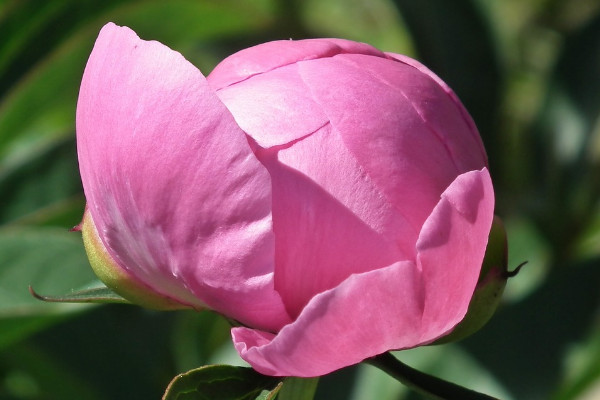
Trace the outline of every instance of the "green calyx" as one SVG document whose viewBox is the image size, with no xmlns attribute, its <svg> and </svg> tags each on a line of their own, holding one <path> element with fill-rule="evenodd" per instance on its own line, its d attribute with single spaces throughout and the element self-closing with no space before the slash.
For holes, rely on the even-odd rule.
<svg viewBox="0 0 600 400">
<path fill-rule="evenodd" d="M 189 307 L 162 296 L 135 279 L 124 269 L 118 265 L 108 252 L 99 236 L 96 228 L 90 213 L 87 209 L 80 225 L 85 249 L 92 268 L 97 277 L 110 289 L 132 303 L 148 308 L 160 310 L 169 310 L 189 308 Z"/>
<path fill-rule="evenodd" d="M 507 242 L 505 228 L 500 218 L 495 216 L 493 222 L 478 282 L 468 308 L 467 314 L 451 333 L 437 340 L 432 344 L 442 344 L 461 340 L 482 328 L 490 319 L 495 312 L 500 302 L 507 280 L 512 274 L 507 271 Z"/>
</svg>

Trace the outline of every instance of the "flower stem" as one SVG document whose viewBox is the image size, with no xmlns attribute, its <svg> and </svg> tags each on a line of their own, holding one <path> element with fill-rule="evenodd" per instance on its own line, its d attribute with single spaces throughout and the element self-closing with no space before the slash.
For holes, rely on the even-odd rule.
<svg viewBox="0 0 600 400">
<path fill-rule="evenodd" d="M 317 387 L 319 379 L 318 377 L 312 378 L 308 378 L 286 377 L 283 386 L 277 397 L 278 400 L 313 400 Z"/>
<path fill-rule="evenodd" d="M 380 369 L 410 388 L 424 395 L 428 398 L 442 400 L 499 400 L 495 398 L 463 387 L 424 373 L 412 368 L 401 362 L 389 352 L 366 360 L 364 361 Z"/>
</svg>

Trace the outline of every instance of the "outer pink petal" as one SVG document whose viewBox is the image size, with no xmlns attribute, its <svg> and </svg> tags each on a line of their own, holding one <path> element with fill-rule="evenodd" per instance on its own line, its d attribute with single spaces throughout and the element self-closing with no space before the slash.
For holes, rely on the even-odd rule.
<svg viewBox="0 0 600 400">
<path fill-rule="evenodd" d="M 395 263 L 388 267 L 352 276 L 335 288 L 314 297 L 294 322 L 284 328 L 276 335 L 244 328 L 232 329 L 233 342 L 241 356 L 260 372 L 270 375 L 315 376 L 322 375 L 392 349 L 403 349 L 429 343 L 452 329 L 464 317 L 478 277 L 493 216 L 493 194 L 488 171 L 484 169 L 465 173 L 458 177 L 447 189 L 425 224 L 418 243 L 418 266 L 409 261 Z"/>
<path fill-rule="evenodd" d="M 481 152 L 479 143 L 472 141 L 472 126 L 463 118 L 460 107 L 433 78 L 410 65 L 389 59 L 353 54 L 342 54 L 334 57 L 300 63 L 300 71 L 316 102 L 320 105 L 334 127 L 343 134 L 344 143 L 370 178 L 391 203 L 395 205 L 416 229 L 420 227 L 438 201 L 439 196 L 458 174 L 475 169 L 480 169 L 486 165 L 485 153 Z"/>
<path fill-rule="evenodd" d="M 379 57 L 386 57 L 384 53 L 366 44 L 342 39 L 309 39 L 300 41 L 284 40 L 268 42 L 242 50 L 228 57 L 218 64 L 208 77 L 210 84 L 216 89 L 221 89 L 242 81 L 250 77 L 270 71 L 280 67 L 292 64 L 298 61 L 315 59 L 332 56 L 343 53 L 353 53 L 373 55 Z"/>
<path fill-rule="evenodd" d="M 472 171 L 459 176 L 444 193 L 441 200 L 423 226 L 417 244 L 418 264 L 421 269 L 425 292 L 425 307 L 423 317 L 423 340 L 428 341 L 448 332 L 464 317 L 477 282 L 493 219 L 494 205 L 494 194 L 489 171 L 485 168 L 479 171 Z"/>
<path fill-rule="evenodd" d="M 153 290 L 187 304 L 210 307 L 248 324 L 274 331 L 289 320 L 280 299 L 273 287 L 273 236 L 271 226 L 270 179 L 267 172 L 254 157 L 243 133 L 225 107 L 218 99 L 200 72 L 180 55 L 157 42 L 143 42 L 130 29 L 108 24 L 101 31 L 84 73 L 77 110 L 77 137 L 81 174 L 89 209 L 103 243 L 119 265 Z"/>
<path fill-rule="evenodd" d="M 325 292 L 312 299 L 295 322 L 285 327 L 276 335 L 245 328 L 232 328 L 233 343 L 243 359 L 250 363 L 254 369 L 266 375 L 307 377 L 323 375 L 396 347 L 399 342 L 411 346 L 419 344 L 421 305 L 417 300 L 419 296 L 419 284 L 415 266 L 410 262 L 400 262 L 384 268 L 352 276 L 334 289 Z"/>
</svg>

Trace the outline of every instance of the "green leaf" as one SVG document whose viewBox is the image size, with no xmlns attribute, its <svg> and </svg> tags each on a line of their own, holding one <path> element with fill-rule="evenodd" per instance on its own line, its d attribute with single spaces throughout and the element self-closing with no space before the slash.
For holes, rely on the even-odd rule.
<svg viewBox="0 0 600 400">
<path fill-rule="evenodd" d="M 162 400 L 242 400 L 273 399 L 276 391 L 279 391 L 281 378 L 264 376 L 249 368 L 224 365 L 211 365 L 198 368 L 176 376 L 169 385 Z"/>
<path fill-rule="evenodd" d="M 42 293 L 59 294 L 87 287 L 98 286 L 97 281 L 88 263 L 79 234 L 55 228 L 2 228 L 0 232 L 0 347 L 5 346 L 18 339 L 20 335 L 30 334 L 58 320 L 67 313 L 84 309 L 82 305 L 64 304 L 47 304 L 36 299 L 27 291 L 30 284 Z"/>
</svg>

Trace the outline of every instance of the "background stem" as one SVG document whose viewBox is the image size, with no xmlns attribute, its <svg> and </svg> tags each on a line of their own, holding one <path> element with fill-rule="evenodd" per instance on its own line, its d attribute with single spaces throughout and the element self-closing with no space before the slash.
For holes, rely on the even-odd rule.
<svg viewBox="0 0 600 400">
<path fill-rule="evenodd" d="M 388 352 L 364 361 L 380 369 L 396 379 L 410 388 L 432 399 L 447 400 L 500 400 L 495 398 L 463 387 L 424 373 L 408 366 L 400 361 L 390 353 Z"/>
</svg>

